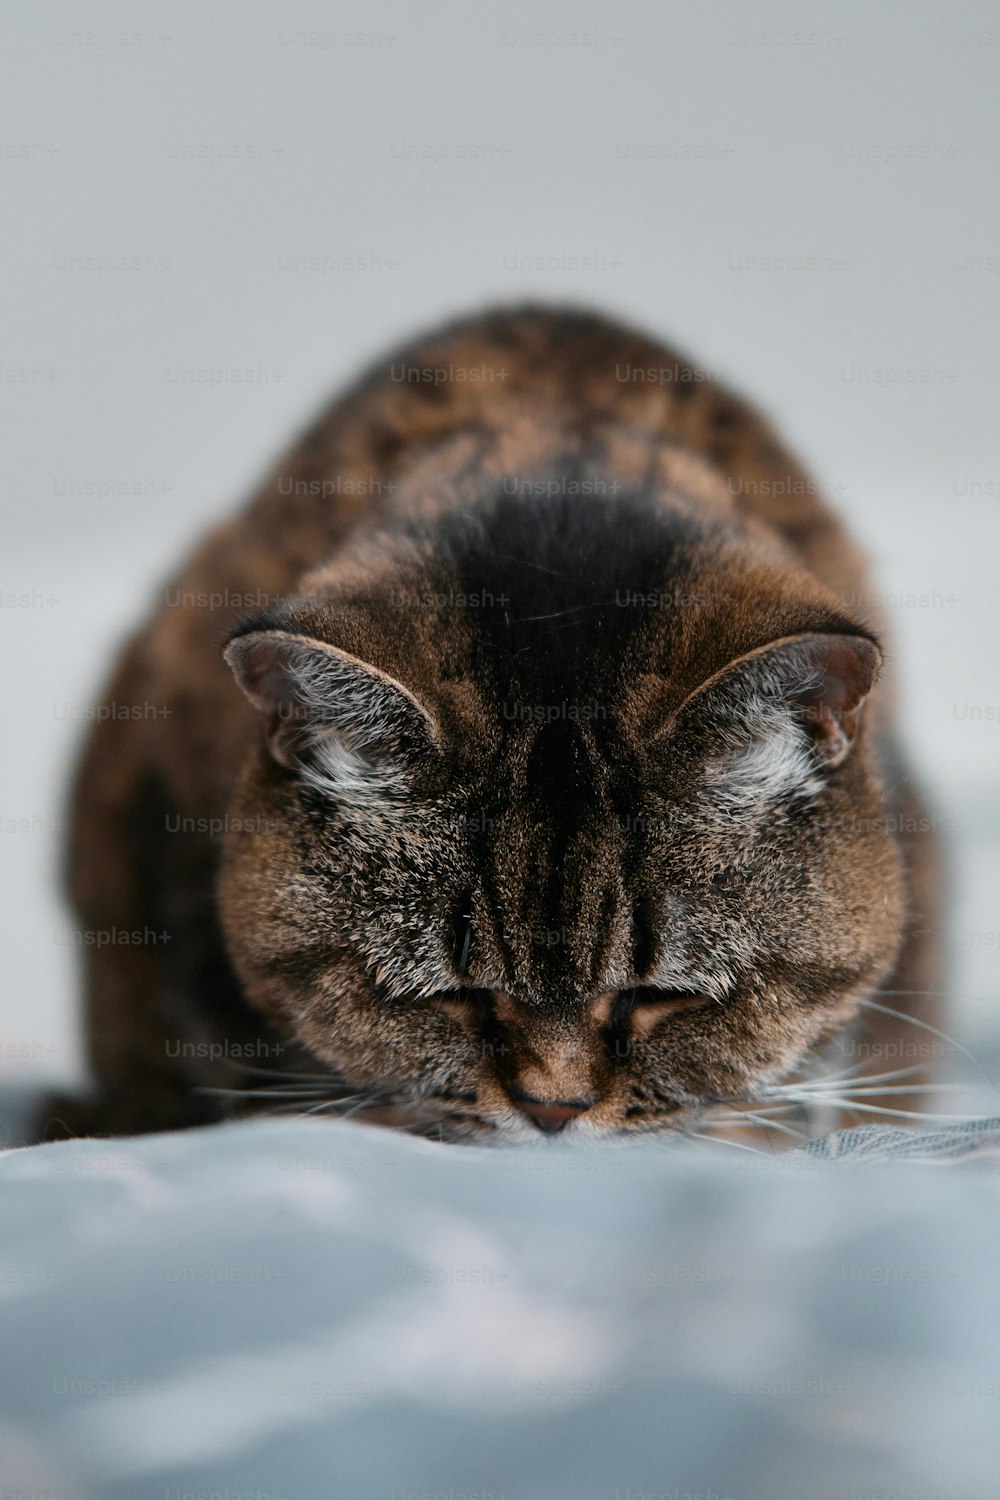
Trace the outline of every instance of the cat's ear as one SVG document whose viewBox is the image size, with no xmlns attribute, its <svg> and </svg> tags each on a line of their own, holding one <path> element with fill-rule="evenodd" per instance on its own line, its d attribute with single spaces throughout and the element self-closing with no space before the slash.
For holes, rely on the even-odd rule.
<svg viewBox="0 0 1000 1500">
<path fill-rule="evenodd" d="M 811 634 L 778 640 L 730 663 L 694 693 L 682 707 L 681 713 L 696 706 L 708 712 L 718 740 L 706 774 L 739 802 L 799 792 L 815 792 L 822 784 L 822 772 L 837 768 L 848 756 L 859 730 L 864 703 L 875 682 L 881 662 L 880 648 L 867 635 Z"/>
<path fill-rule="evenodd" d="M 406 770 L 423 754 L 431 753 L 438 740 L 437 726 L 429 713 L 406 687 L 379 669 L 326 642 L 280 630 L 260 630 L 234 637 L 225 648 L 225 657 L 244 693 L 263 717 L 270 754 L 282 767 L 299 767 L 308 781 L 349 801 L 369 802 L 373 794 L 402 789 L 407 782 Z"/>
</svg>

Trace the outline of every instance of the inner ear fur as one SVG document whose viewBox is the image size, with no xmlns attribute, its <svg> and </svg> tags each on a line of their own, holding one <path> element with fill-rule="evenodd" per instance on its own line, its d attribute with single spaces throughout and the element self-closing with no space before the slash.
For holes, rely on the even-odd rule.
<svg viewBox="0 0 1000 1500">
<path fill-rule="evenodd" d="M 269 750 L 277 763 L 290 768 L 313 743 L 331 731 L 352 744 L 401 754 L 411 747 L 427 748 L 438 742 L 438 725 L 410 690 L 386 672 L 327 642 L 282 630 L 261 630 L 235 636 L 224 649 L 224 656 L 245 695 L 262 716 Z"/>
<path fill-rule="evenodd" d="M 752 722 L 755 699 L 785 704 L 799 722 L 819 763 L 831 769 L 845 761 L 858 733 L 864 703 L 876 681 L 883 660 L 878 643 L 865 634 L 811 633 L 783 638 L 764 645 L 727 664 L 698 687 L 681 705 L 677 717 L 715 691 L 726 692 L 745 706 L 748 725 Z"/>
</svg>

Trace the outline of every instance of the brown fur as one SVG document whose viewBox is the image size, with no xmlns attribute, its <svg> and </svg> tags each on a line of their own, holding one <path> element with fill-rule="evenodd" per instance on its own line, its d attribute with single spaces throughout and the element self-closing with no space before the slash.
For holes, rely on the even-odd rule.
<svg viewBox="0 0 1000 1500">
<path fill-rule="evenodd" d="M 750 1099 L 832 1040 L 880 1073 L 885 1019 L 858 1006 L 875 992 L 934 988 L 932 844 L 894 745 L 889 673 L 883 672 L 861 713 L 881 634 L 862 559 L 803 471 L 749 406 L 664 347 L 596 316 L 525 308 L 461 322 L 378 364 L 276 467 L 246 510 L 205 538 L 122 655 L 82 761 L 75 790 L 69 878 L 87 966 L 87 1038 L 97 1093 L 92 1105 L 62 1104 L 52 1130 L 134 1131 L 197 1123 L 246 1107 L 219 1093 L 284 1073 L 319 1075 L 316 1100 L 357 1099 L 368 1117 L 450 1135 L 518 1135 L 577 1116 L 576 1133 L 660 1129 L 689 1121 L 709 1102 Z M 729 798 L 728 768 L 803 651 L 819 654 L 845 688 L 802 688 L 794 704 L 823 770 L 821 791 L 757 806 Z M 353 807 L 302 780 L 325 734 L 340 739 L 376 788 Z M 329 709 L 307 704 L 287 675 L 304 639 Z M 138 930 L 163 936 L 131 945 L 94 936 Z M 886 1000 L 926 1020 L 926 998 Z M 487 603 L 461 598 L 470 577 Z"/>
</svg>

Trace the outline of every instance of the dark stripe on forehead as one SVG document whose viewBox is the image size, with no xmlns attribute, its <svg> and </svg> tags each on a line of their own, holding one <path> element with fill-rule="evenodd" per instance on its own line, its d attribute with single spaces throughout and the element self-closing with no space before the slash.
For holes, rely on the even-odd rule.
<svg viewBox="0 0 1000 1500">
<path fill-rule="evenodd" d="M 586 469 L 575 458 L 553 476 L 512 476 L 467 511 L 448 518 L 436 538 L 455 591 L 477 603 L 467 611 L 466 622 L 472 644 L 508 718 L 560 709 L 591 717 L 599 728 L 615 688 L 624 650 L 652 614 L 661 620 L 673 593 L 682 593 L 699 528 L 675 513 L 667 512 L 647 496 L 607 493 L 615 479 Z M 557 493 L 539 493 L 530 486 L 556 485 Z M 576 491 L 586 484 L 600 487 L 598 494 Z"/>
<path fill-rule="evenodd" d="M 598 799 L 593 767 L 578 723 L 563 718 L 545 724 L 536 731 L 525 769 L 525 798 L 535 817 L 546 822 L 565 822 L 568 817 L 584 817 Z"/>
<path fill-rule="evenodd" d="M 570 915 L 566 909 L 567 887 L 572 888 L 577 882 L 567 867 L 570 842 L 575 831 L 596 800 L 596 788 L 579 727 L 574 723 L 559 721 L 544 726 L 537 731 L 527 764 L 525 778 L 526 812 L 540 846 L 537 853 L 546 870 L 541 898 L 541 914 L 547 929 L 560 931 Z"/>
</svg>

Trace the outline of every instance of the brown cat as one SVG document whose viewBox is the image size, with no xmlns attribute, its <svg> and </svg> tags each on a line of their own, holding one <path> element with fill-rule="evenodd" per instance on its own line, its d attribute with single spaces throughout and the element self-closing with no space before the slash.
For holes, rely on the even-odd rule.
<svg viewBox="0 0 1000 1500">
<path fill-rule="evenodd" d="M 91 1104 L 63 1104 L 49 1130 L 121 1132 L 187 1125 L 287 1100 L 455 1138 L 518 1139 L 566 1127 L 578 1137 L 689 1126 L 710 1104 L 756 1100 L 830 1044 L 881 1073 L 887 1019 L 872 995 L 930 988 L 931 843 L 895 747 L 882 650 L 861 558 L 804 473 L 749 406 L 663 346 L 594 315 L 523 307 L 460 322 L 379 364 L 279 463 L 247 510 L 206 538 L 123 653 L 87 747 L 75 790 L 70 878 L 87 970 L 88 1048 L 97 1091 Z M 876 1001 L 927 1018 L 926 1000 Z"/>
</svg>

